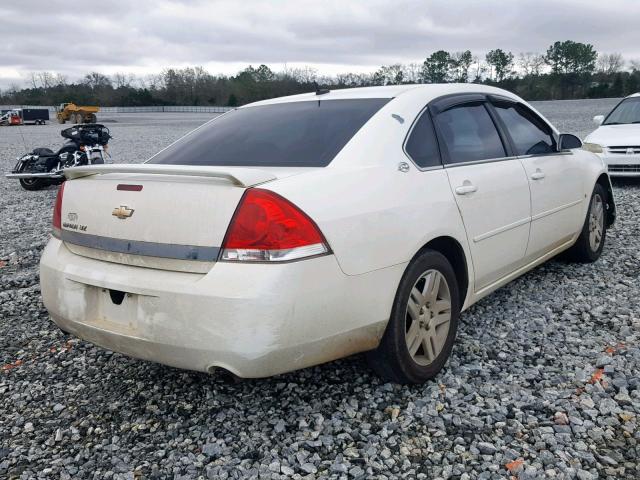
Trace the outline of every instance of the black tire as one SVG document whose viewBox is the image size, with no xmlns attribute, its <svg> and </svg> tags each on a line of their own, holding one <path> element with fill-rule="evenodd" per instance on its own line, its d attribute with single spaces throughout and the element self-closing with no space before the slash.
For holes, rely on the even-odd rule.
<svg viewBox="0 0 640 480">
<path fill-rule="evenodd" d="M 94 124 L 97 122 L 97 118 L 95 114 L 93 113 L 92 113 L 88 115 L 87 119 L 87 123 Z"/>
<path fill-rule="evenodd" d="M 20 184 L 25 190 L 32 191 L 40 190 L 48 186 L 48 182 L 43 179 L 23 179 L 19 179 Z"/>
<path fill-rule="evenodd" d="M 567 252 L 567 258 L 571 261 L 582 263 L 590 263 L 594 262 L 600 257 L 606 241 L 607 219 L 606 221 L 607 192 L 600 184 L 596 184 L 589 202 L 589 206 L 582 230 L 576 242 Z M 597 218 L 592 218 L 592 213 L 595 209 Z M 593 241 L 594 237 L 600 239 L 595 244 Z M 601 234 L 597 235 L 599 226 Z M 600 215 L 596 213 L 600 211 Z"/>
<path fill-rule="evenodd" d="M 403 384 L 418 384 L 434 378 L 443 367 L 451 353 L 456 335 L 461 307 L 459 289 L 453 268 L 445 256 L 433 250 L 425 250 L 412 260 L 402 278 L 395 297 L 390 319 L 380 344 L 378 348 L 368 353 L 367 357 L 371 368 L 385 380 Z M 429 302 L 417 312 L 422 320 L 418 321 L 409 313 L 408 302 L 416 297 L 411 296 L 415 286 L 421 291 L 420 282 L 424 281 L 425 289 L 429 272 L 438 272 L 440 282 L 445 279 L 450 305 L 450 318 L 448 322 L 448 330 L 437 332 L 446 325 L 429 324 L 441 315 L 433 315 Z M 416 326 L 423 335 L 428 332 L 439 337 L 441 346 L 438 354 L 434 353 L 437 349 L 431 339 L 421 340 L 413 345 L 420 344 L 413 357 L 409 352 L 408 339 L 414 322 L 418 322 Z M 423 345 L 427 340 L 435 358 L 427 358 L 430 356 Z M 438 304 L 440 295 L 437 291 L 433 298 Z M 421 356 L 428 361 L 421 362 L 416 360 Z"/>
<path fill-rule="evenodd" d="M 66 122 L 66 121 L 63 117 L 59 116 L 57 118 L 58 123 L 61 124 L 65 124 Z"/>
</svg>

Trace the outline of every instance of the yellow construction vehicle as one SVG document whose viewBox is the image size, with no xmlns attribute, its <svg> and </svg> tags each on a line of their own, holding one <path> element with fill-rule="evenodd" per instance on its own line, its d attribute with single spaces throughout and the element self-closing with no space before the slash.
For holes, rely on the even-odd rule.
<svg viewBox="0 0 640 480">
<path fill-rule="evenodd" d="M 69 121 L 76 124 L 85 123 L 96 123 L 97 118 L 96 114 L 101 108 L 97 106 L 78 106 L 73 103 L 63 103 L 58 107 L 56 107 L 56 113 L 57 119 L 60 124 L 63 124 Z"/>
</svg>

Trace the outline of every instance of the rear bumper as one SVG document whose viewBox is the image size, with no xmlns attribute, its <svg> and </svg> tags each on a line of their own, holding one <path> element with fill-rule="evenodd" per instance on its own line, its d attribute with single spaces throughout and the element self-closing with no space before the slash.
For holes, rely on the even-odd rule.
<svg viewBox="0 0 640 480">
<path fill-rule="evenodd" d="M 241 377 L 264 377 L 325 362 L 376 347 L 386 325 L 397 286 L 405 266 L 400 265 L 357 276 L 345 276 L 333 255 L 279 265 L 216 263 L 208 274 L 173 272 L 116 264 L 72 254 L 59 239 L 52 238 L 41 258 L 41 286 L 44 303 L 56 324 L 64 330 L 98 345 L 130 356 L 190 370 L 208 371 L 221 367 Z M 120 305 L 115 304 L 109 291 L 127 292 Z"/>
</svg>

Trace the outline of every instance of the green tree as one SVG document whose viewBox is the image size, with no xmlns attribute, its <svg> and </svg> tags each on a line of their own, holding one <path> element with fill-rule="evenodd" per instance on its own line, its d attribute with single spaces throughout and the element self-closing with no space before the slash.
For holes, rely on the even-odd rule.
<svg viewBox="0 0 640 480">
<path fill-rule="evenodd" d="M 631 94 L 636 93 L 640 90 L 640 71 L 636 70 L 630 73 L 627 81 L 626 90 L 625 94 L 627 95 Z"/>
<path fill-rule="evenodd" d="M 465 83 L 469 81 L 469 73 L 471 66 L 473 62 L 473 56 L 471 51 L 467 50 L 462 52 L 455 52 L 451 57 L 451 62 L 454 74 L 454 81 L 459 82 Z"/>
<path fill-rule="evenodd" d="M 97 72 L 90 72 L 89 74 L 85 75 L 83 83 L 92 89 L 107 88 L 112 86 L 112 82 L 107 76 Z"/>
<path fill-rule="evenodd" d="M 452 60 L 448 51 L 440 50 L 433 53 L 424 61 L 422 69 L 422 78 L 425 83 L 442 83 L 447 81 L 451 75 Z"/>
<path fill-rule="evenodd" d="M 563 42 L 557 41 L 547 49 L 545 60 L 554 74 L 592 74 L 595 69 L 598 55 L 593 46 L 593 45 L 568 40 Z"/>
<path fill-rule="evenodd" d="M 513 63 L 514 57 L 511 52 L 505 52 L 501 49 L 495 49 L 487 52 L 485 59 L 487 63 L 491 68 L 493 78 L 498 82 L 500 82 L 511 75 L 513 70 Z"/>
<path fill-rule="evenodd" d="M 255 70 L 254 75 L 254 79 L 258 82 L 266 82 L 273 81 L 275 77 L 274 72 L 267 66 L 262 64 Z"/>
<path fill-rule="evenodd" d="M 227 102 L 227 106 L 234 107 L 238 105 L 238 100 L 235 94 L 230 94 Z"/>
<path fill-rule="evenodd" d="M 395 64 L 393 65 L 380 67 L 374 74 L 373 79 L 374 84 L 379 85 L 395 85 L 402 84 L 405 76 L 403 66 L 400 64 Z"/>
<path fill-rule="evenodd" d="M 615 74 L 614 81 L 610 89 L 610 94 L 615 97 L 620 97 L 624 95 L 624 83 L 622 74 L 619 72 Z"/>
</svg>

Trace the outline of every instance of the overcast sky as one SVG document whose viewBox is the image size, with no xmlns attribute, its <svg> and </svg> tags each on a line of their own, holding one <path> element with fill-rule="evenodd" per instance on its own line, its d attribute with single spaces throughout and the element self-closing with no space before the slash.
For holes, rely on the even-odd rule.
<svg viewBox="0 0 640 480">
<path fill-rule="evenodd" d="M 201 65 L 213 73 L 233 74 L 248 64 L 265 63 L 275 70 L 306 65 L 315 67 L 319 73 L 332 74 L 349 71 L 372 71 L 382 64 L 420 62 L 433 51 L 441 49 L 452 51 L 469 49 L 479 56 L 494 48 L 520 52 L 544 52 L 553 41 L 569 39 L 593 44 L 599 52 L 620 52 L 627 59 L 640 59 L 640 0 L 421 0 L 343 0 L 339 1 L 273 0 L 204 1 L 190 0 L 128 0 L 76 2 L 52 0 L 5 0 L 0 3 L 2 41 L 0 45 L 0 88 L 16 83 L 23 87 L 32 71 L 51 71 L 64 74 L 73 82 L 91 70 L 111 74 L 118 72 L 141 74 L 154 73 L 169 67 Z"/>
</svg>

